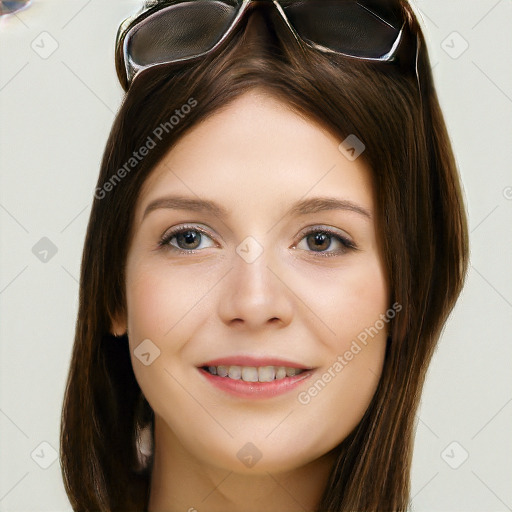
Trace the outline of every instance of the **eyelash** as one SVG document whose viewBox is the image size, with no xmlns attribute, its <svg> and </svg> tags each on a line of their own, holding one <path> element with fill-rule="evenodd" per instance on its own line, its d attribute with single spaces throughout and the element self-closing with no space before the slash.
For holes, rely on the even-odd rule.
<svg viewBox="0 0 512 512">
<path fill-rule="evenodd" d="M 351 250 L 357 250 L 357 246 L 352 241 L 336 232 L 328 228 L 321 227 L 316 227 L 301 232 L 298 242 L 293 245 L 293 249 L 305 238 L 312 234 L 325 234 L 339 241 L 344 248 L 337 251 L 306 251 L 322 257 L 330 257 L 342 255 Z M 159 242 L 158 247 L 164 249 L 183 254 L 196 254 L 203 249 L 195 250 L 187 250 L 181 249 L 170 244 L 171 240 L 176 236 L 190 231 L 200 233 L 212 239 L 209 233 L 205 230 L 194 225 L 183 225 L 165 233 Z"/>
</svg>

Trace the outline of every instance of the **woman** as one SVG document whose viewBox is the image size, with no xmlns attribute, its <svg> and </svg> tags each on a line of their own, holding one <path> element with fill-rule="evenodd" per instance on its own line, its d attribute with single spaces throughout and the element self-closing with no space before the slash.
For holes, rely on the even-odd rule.
<svg viewBox="0 0 512 512">
<path fill-rule="evenodd" d="M 467 226 L 456 166 L 435 91 L 423 36 L 410 6 L 405 1 L 195 2 L 153 2 L 121 26 L 118 37 L 117 70 L 126 95 L 107 142 L 84 246 L 76 336 L 63 410 L 61 444 L 63 476 L 70 500 L 75 510 L 370 511 L 406 510 L 409 502 L 409 474 L 416 412 L 428 364 L 444 324 L 462 287 L 467 265 Z"/>
</svg>

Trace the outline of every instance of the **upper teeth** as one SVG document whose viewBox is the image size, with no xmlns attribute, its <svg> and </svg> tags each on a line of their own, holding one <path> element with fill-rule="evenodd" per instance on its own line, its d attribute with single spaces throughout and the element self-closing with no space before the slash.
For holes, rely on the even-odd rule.
<svg viewBox="0 0 512 512">
<path fill-rule="evenodd" d="M 219 366 L 209 366 L 208 370 L 211 374 L 238 380 L 242 380 L 248 382 L 270 382 L 275 379 L 277 380 L 297 375 L 303 372 L 303 370 L 298 368 L 269 366 L 259 367 L 235 366 L 237 365 L 225 366 L 221 365 Z"/>
</svg>

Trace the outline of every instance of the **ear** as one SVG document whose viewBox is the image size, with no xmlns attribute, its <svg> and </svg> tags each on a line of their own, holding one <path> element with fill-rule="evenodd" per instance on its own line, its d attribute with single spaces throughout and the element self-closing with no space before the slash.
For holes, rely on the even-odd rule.
<svg viewBox="0 0 512 512">
<path fill-rule="evenodd" d="M 127 327 L 126 316 L 123 314 L 115 314 L 111 321 L 111 326 L 110 331 L 113 336 L 118 337 L 122 336 L 127 334 Z"/>
</svg>

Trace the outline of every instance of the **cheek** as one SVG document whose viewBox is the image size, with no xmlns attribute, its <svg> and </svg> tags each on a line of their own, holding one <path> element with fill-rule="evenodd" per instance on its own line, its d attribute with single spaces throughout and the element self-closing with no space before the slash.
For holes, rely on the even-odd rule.
<svg viewBox="0 0 512 512">
<path fill-rule="evenodd" d="M 128 332 L 130 333 L 130 340 L 134 342 L 147 338 L 158 340 L 163 340 L 171 336 L 176 328 L 193 308 L 195 313 L 201 308 L 197 308 L 198 300 L 208 292 L 208 285 L 197 278 L 197 271 L 183 267 L 172 268 L 161 261 L 156 263 L 150 261 L 134 266 L 127 277 Z"/>
<path fill-rule="evenodd" d="M 197 277 L 197 272 L 184 267 L 172 268 L 164 262 L 156 262 L 147 260 L 137 263 L 132 262 L 127 277 L 127 297 L 128 325 L 130 352 L 133 370 L 140 388 L 154 410 L 164 417 L 173 428 L 179 431 L 179 424 L 174 413 L 177 409 L 188 417 L 200 414 L 195 405 L 179 383 L 183 380 L 171 362 L 179 360 L 181 351 L 188 341 L 191 318 L 197 319 L 201 314 L 200 299 L 207 291 L 207 284 L 201 284 Z M 139 355 L 144 353 L 149 353 L 149 362 Z M 193 312 L 193 317 L 186 316 Z"/>
<path fill-rule="evenodd" d="M 360 258 L 342 268 L 338 268 L 331 272 L 325 272 L 323 268 L 315 274 L 301 278 L 299 295 L 304 297 L 312 311 L 317 313 L 319 339 L 332 350 L 341 351 L 346 350 L 352 340 L 376 323 L 389 307 L 389 296 L 387 283 L 384 271 L 379 260 L 374 256 L 370 254 L 366 257 Z M 383 331 L 388 331 L 386 323 Z"/>
<path fill-rule="evenodd" d="M 322 427 L 327 439 L 342 439 L 357 425 L 370 403 L 378 384 L 384 360 L 389 322 L 384 320 L 389 306 L 389 295 L 386 277 L 380 261 L 375 256 L 358 260 L 358 264 L 332 274 L 330 278 L 319 282 L 314 295 L 315 304 L 322 316 L 322 320 L 330 329 L 331 333 L 321 338 L 327 355 L 326 362 L 317 377 L 297 399 L 304 407 L 315 413 L 310 415 L 312 423 L 307 427 L 314 428 L 315 418 L 321 418 Z"/>
<path fill-rule="evenodd" d="M 131 359 L 134 372 L 138 382 L 147 399 L 151 401 L 152 397 L 157 396 L 162 384 L 161 380 L 166 380 L 164 371 L 166 356 L 175 354 L 181 349 L 179 331 L 181 326 L 180 319 L 184 318 L 194 302 L 193 287 L 182 286 L 180 282 L 180 273 L 171 271 L 164 265 L 151 264 L 147 262 L 133 263 L 129 268 L 127 279 L 127 325 Z M 166 343 L 172 337 L 173 343 Z"/>
<path fill-rule="evenodd" d="M 385 277 L 377 261 L 372 261 L 370 265 L 353 270 L 341 284 L 341 289 L 338 293 L 342 308 L 337 318 L 337 328 L 343 335 L 343 340 L 349 338 L 354 339 L 377 322 L 389 307 L 389 296 Z M 386 323 L 383 330 L 388 331 Z"/>
<path fill-rule="evenodd" d="M 193 265 L 181 265 L 176 261 L 171 265 L 161 256 L 153 259 L 146 257 L 137 262 L 135 258 L 129 264 L 127 276 L 127 326 L 132 366 L 138 382 L 148 400 L 158 401 L 162 389 L 166 387 L 174 389 L 170 394 L 179 397 L 182 393 L 180 387 L 169 377 L 169 373 L 176 374 L 181 370 L 179 361 L 183 361 L 183 352 L 194 332 L 208 321 L 211 314 L 211 304 L 208 300 L 208 293 L 215 284 L 216 275 L 207 268 L 199 269 Z M 143 353 L 150 352 L 150 364 L 137 356 Z"/>
</svg>

